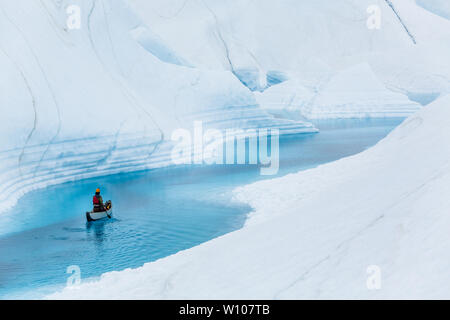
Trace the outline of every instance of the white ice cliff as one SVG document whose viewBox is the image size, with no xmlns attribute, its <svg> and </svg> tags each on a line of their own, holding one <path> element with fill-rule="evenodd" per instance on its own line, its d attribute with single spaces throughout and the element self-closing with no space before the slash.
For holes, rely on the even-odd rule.
<svg viewBox="0 0 450 320">
<path fill-rule="evenodd" d="M 0 0 L 0 111 L 0 211 L 10 208 L 25 191 L 70 180 L 122 172 L 146 169 L 170 164 L 170 135 L 175 128 L 191 128 L 195 119 L 215 128 L 277 128 L 282 133 L 316 132 L 310 123 L 285 119 L 276 119 L 259 107 L 251 92 L 228 70 L 207 70 L 193 67 L 180 55 L 172 49 L 139 18 L 131 10 L 128 1 L 86 0 L 75 2 L 81 9 L 81 29 L 68 29 L 66 8 L 75 3 L 69 0 L 57 1 Z"/>
</svg>

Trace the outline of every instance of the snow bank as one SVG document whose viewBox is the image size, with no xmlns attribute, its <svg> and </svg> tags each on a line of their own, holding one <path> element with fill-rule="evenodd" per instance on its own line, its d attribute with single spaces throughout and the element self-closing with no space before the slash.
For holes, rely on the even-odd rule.
<svg viewBox="0 0 450 320">
<path fill-rule="evenodd" d="M 386 117 L 406 117 L 420 109 L 420 105 L 412 101 L 405 95 L 388 90 L 375 75 L 367 63 L 362 63 L 351 67 L 331 76 L 317 93 L 307 88 L 297 81 L 290 80 L 270 88 L 261 93 L 255 93 L 256 99 L 262 108 L 275 115 L 297 112 L 304 117 L 310 119 L 351 118 Z"/>
<path fill-rule="evenodd" d="M 347 118 L 370 117 L 405 117 L 420 109 L 420 104 L 411 101 L 404 95 L 387 90 L 374 74 L 368 64 L 364 63 L 347 69 L 330 78 L 323 88 L 315 97 L 313 102 L 304 107 L 301 114 L 310 119 L 325 118 Z"/>
<path fill-rule="evenodd" d="M 360 154 L 309 170 L 276 179 L 262 181 L 236 190 L 236 198 L 250 204 L 254 209 L 246 228 L 136 269 L 104 274 L 99 281 L 84 284 L 74 289 L 67 289 L 48 298 L 68 298 L 94 299 L 103 298 L 245 298 L 249 299 L 336 298 L 450 298 L 448 270 L 450 266 L 450 244 L 448 237 L 450 218 L 448 214 L 450 185 L 450 150 L 444 141 L 450 140 L 450 95 L 434 102 L 408 119 L 376 146 Z M 367 270 L 374 269 L 380 271 L 380 289 L 369 291 Z"/>
<path fill-rule="evenodd" d="M 255 98 L 260 106 L 262 108 L 270 113 L 279 117 L 293 118 L 302 116 L 302 111 L 306 109 L 310 105 L 311 105 L 315 96 L 314 92 L 306 87 L 300 82 L 294 79 L 291 79 L 267 89 L 263 92 L 254 92 Z"/>
</svg>

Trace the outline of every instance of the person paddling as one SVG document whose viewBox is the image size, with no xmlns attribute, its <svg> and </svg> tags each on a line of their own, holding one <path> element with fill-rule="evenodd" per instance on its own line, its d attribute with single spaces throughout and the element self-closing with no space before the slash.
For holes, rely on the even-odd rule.
<svg viewBox="0 0 450 320">
<path fill-rule="evenodd" d="M 104 205 L 102 197 L 100 194 L 100 189 L 98 188 L 97 187 L 95 195 L 93 197 L 93 204 L 94 208 L 93 211 L 96 212 L 101 212 L 106 211 L 105 205 Z"/>
</svg>

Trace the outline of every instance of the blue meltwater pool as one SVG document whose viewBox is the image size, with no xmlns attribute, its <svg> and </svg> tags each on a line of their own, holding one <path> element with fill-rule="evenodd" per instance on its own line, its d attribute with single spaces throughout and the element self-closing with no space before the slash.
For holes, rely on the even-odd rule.
<svg viewBox="0 0 450 320">
<path fill-rule="evenodd" d="M 32 192 L 21 198 L 18 205 L 11 210 L 0 215 L 0 298 L 38 298 L 65 287 L 68 276 L 67 268 L 74 265 L 80 267 L 82 279 L 96 277 L 109 271 L 138 267 L 144 264 L 189 248 L 242 227 L 250 210 L 248 206 L 230 201 L 232 190 L 236 187 L 275 176 L 261 176 L 258 166 L 228 165 L 161 169 L 144 172 L 123 174 L 63 184 Z M 277 176 L 309 168 L 360 152 L 373 145 L 389 133 L 403 119 L 381 119 L 377 120 L 347 120 L 321 121 L 314 124 L 321 130 L 319 134 L 308 134 L 282 137 L 280 141 L 280 166 Z M 86 222 L 85 212 L 90 210 L 93 192 L 101 185 L 104 200 L 113 200 L 113 219 L 91 223 Z"/>
</svg>

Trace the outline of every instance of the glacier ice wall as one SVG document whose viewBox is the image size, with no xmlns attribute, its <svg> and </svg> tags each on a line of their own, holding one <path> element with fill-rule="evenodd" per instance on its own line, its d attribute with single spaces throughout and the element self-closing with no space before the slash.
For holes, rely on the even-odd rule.
<svg viewBox="0 0 450 320">
<path fill-rule="evenodd" d="M 194 120 L 202 120 L 207 127 L 228 128 L 244 128 L 271 127 L 280 129 L 282 133 L 311 132 L 316 129 L 310 124 L 296 118 L 405 116 L 413 112 L 440 95 L 450 91 L 449 40 L 449 21 L 426 10 L 411 0 L 396 0 L 394 9 L 417 41 L 413 44 L 390 7 L 380 0 L 301 1 L 291 0 L 269 1 L 165 0 L 47 0 L 0 0 L 0 211 L 12 205 L 25 192 L 39 187 L 71 180 L 120 172 L 146 169 L 170 164 L 170 133 L 177 128 L 191 129 Z M 367 7 L 375 3 L 380 7 L 382 22 L 380 30 L 369 30 L 366 25 Z M 81 8 L 81 29 L 72 31 L 67 25 L 67 7 L 75 4 Z"/>
<path fill-rule="evenodd" d="M 201 120 L 214 126 L 214 121 L 221 119 L 220 127 L 233 128 L 273 127 L 291 132 L 311 132 L 316 130 L 308 123 L 274 118 L 259 107 L 250 91 L 229 71 L 193 68 L 184 58 L 172 49 L 135 14 L 127 1 L 88 0 L 76 1 L 81 10 L 81 29 L 75 30 L 68 29 L 66 8 L 74 1 L 53 1 L 1 0 L 0 5 L 0 101 L 0 210 L 10 207 L 23 193 L 36 188 L 70 180 L 151 168 L 170 164 L 170 133 L 177 128 L 192 126 L 192 119 Z"/>
<path fill-rule="evenodd" d="M 306 109 L 305 116 L 311 113 L 318 95 L 336 77 L 344 77 L 348 70 L 358 65 L 368 64 L 372 74 L 386 87 L 378 103 L 390 114 L 408 114 L 442 94 L 450 92 L 450 65 L 444 57 L 450 53 L 450 23 L 442 21 L 416 4 L 414 0 L 399 0 L 394 3 L 383 0 L 347 0 L 331 1 L 327 0 L 307 1 L 286 0 L 274 1 L 269 0 L 253 1 L 245 0 L 228 2 L 209 0 L 131 0 L 131 4 L 142 18 L 172 47 L 197 68 L 230 70 L 260 98 L 277 109 L 286 104 L 287 96 L 295 96 L 298 103 L 288 108 Z M 320 107 L 330 109 L 320 117 L 340 117 L 339 110 L 344 110 L 343 116 L 381 116 L 384 111 L 371 113 L 373 99 L 360 99 L 361 95 L 371 95 L 373 91 L 355 91 L 351 89 L 346 93 L 355 92 L 355 96 L 347 95 L 352 102 L 346 111 L 339 100 L 337 113 L 332 104 Z M 291 80 L 290 84 L 281 90 L 275 89 L 265 98 L 258 94 L 275 87 L 268 85 L 270 74 L 283 74 L 283 81 Z M 380 28 L 370 29 L 366 25 L 371 13 L 367 9 L 375 5 L 379 9 Z M 391 95 L 392 91 L 401 95 Z M 359 109 L 353 106 L 361 106 L 361 114 Z"/>
</svg>

